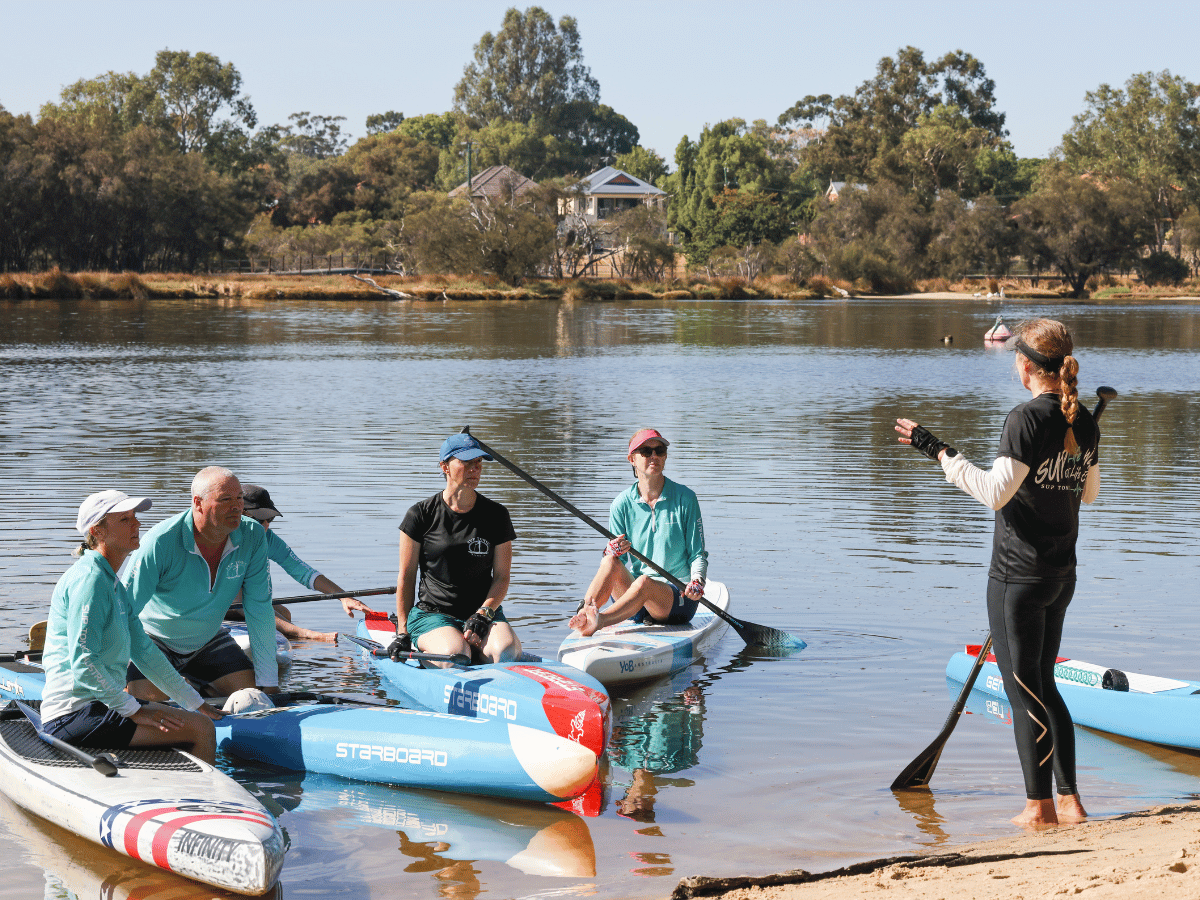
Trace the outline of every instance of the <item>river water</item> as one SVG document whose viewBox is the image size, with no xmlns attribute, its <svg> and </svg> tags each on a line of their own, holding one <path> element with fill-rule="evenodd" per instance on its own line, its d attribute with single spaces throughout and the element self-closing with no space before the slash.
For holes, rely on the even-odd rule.
<svg viewBox="0 0 1200 900">
<path fill-rule="evenodd" d="M 285 516 L 275 524 L 300 556 L 350 590 L 395 584 L 397 525 L 410 504 L 439 490 L 438 444 L 463 425 L 582 510 L 604 521 L 611 498 L 629 482 L 623 446 L 636 427 L 658 426 L 672 442 L 666 474 L 694 488 L 702 501 L 713 577 L 727 583 L 737 616 L 803 636 L 809 648 L 785 659 L 747 652 L 734 631 L 687 673 L 614 700 L 619 722 L 597 814 L 409 791 L 312 776 L 234 769 L 274 809 L 289 839 L 283 896 L 494 897 L 582 896 L 667 897 L 681 877 L 823 870 L 860 860 L 1007 835 L 1024 796 L 1005 711 L 973 703 L 947 747 L 928 793 L 893 795 L 889 782 L 938 732 L 955 694 L 943 675 L 949 655 L 986 634 L 984 592 L 993 514 L 946 483 L 936 466 L 893 440 L 898 414 L 921 421 L 976 462 L 990 464 L 1006 411 L 1024 398 L 1008 352 L 984 348 L 980 337 L 998 315 L 1060 317 L 1075 334 L 1082 396 L 1092 403 L 1100 383 L 1120 390 L 1102 422 L 1102 496 L 1082 517 L 1079 584 L 1064 635 L 1064 654 L 1128 670 L 1195 678 L 1200 425 L 1200 313 L 1194 305 L 1068 305 L 908 299 L 806 302 L 454 303 L 0 302 L 0 648 L 19 649 L 70 559 L 76 509 L 84 494 L 110 486 L 153 498 L 144 528 L 186 507 L 191 476 L 205 464 L 223 464 L 268 489 Z M 481 490 L 510 508 L 518 534 L 508 612 L 528 650 L 552 657 L 605 541 L 503 468 L 486 465 Z M 0 801 L 0 845 L 10 862 L 0 896 L 141 896 L 183 884 L 78 841 Z M 1200 757 L 1079 730 L 1080 788 L 1092 814 L 1111 815 L 1200 794 Z M 288 686 L 383 695 L 379 682 L 347 644 L 297 644 Z M 294 605 L 294 618 L 313 629 L 353 631 L 335 602 Z M 277 595 L 306 593 L 276 569 Z"/>
</svg>

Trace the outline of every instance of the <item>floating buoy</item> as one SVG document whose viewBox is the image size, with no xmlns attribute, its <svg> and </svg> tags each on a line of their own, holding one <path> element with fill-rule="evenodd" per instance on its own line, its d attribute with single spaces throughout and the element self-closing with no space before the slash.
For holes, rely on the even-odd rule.
<svg viewBox="0 0 1200 900">
<path fill-rule="evenodd" d="M 1006 340 L 1012 336 L 1012 331 L 1003 323 L 1002 317 L 997 316 L 995 323 L 984 335 L 984 342 L 1001 342 Z"/>
</svg>

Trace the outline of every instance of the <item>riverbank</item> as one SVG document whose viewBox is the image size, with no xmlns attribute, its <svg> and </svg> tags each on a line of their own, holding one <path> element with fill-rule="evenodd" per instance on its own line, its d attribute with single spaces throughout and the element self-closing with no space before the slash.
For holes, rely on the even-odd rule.
<svg viewBox="0 0 1200 900">
<path fill-rule="evenodd" d="M 850 284 L 814 276 L 801 285 L 779 275 L 754 279 L 696 277 L 672 282 L 638 282 L 621 279 L 530 279 L 515 287 L 493 277 L 420 276 L 327 274 L 323 275 L 240 274 L 204 276 L 165 273 L 51 272 L 0 274 L 0 299 L 82 299 L 203 299 L 356 301 L 373 299 L 425 302 L 551 300 L 569 302 L 648 300 L 846 299 L 872 296 Z M 1063 301 L 1064 293 L 1050 282 L 1035 287 L 1015 279 L 969 279 L 954 283 L 939 279 L 917 284 L 911 296 L 932 300 L 983 299 L 998 301 Z M 1137 282 L 1110 280 L 1085 300 L 1089 302 L 1153 302 L 1179 300 L 1192 301 L 1200 298 L 1200 282 L 1173 288 L 1149 288 Z"/>
<path fill-rule="evenodd" d="M 808 873 L 801 870 L 756 878 L 715 879 L 698 877 L 682 880 L 672 895 L 672 900 L 701 897 L 722 900 L 843 900 L 875 896 L 921 900 L 955 897 L 977 900 L 1069 896 L 1085 892 L 1090 900 L 1153 898 L 1188 900 L 1200 896 L 1200 805 L 1169 806 L 1068 826 L 1063 826 L 965 846 L 949 853 L 895 857 L 864 862 L 826 873 Z"/>
</svg>

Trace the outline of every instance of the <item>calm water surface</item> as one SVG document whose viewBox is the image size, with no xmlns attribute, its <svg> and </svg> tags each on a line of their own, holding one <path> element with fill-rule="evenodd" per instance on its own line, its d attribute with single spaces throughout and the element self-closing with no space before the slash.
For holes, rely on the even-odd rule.
<svg viewBox="0 0 1200 900">
<path fill-rule="evenodd" d="M 1005 710 L 975 704 L 946 749 L 929 794 L 894 796 L 889 782 L 939 730 L 953 697 L 943 673 L 950 654 L 986 634 L 984 591 L 993 514 L 946 483 L 937 467 L 894 442 L 893 419 L 903 414 L 921 421 L 978 463 L 990 464 L 1006 411 L 1025 398 L 1005 352 L 985 349 L 980 338 L 1000 311 L 1010 321 L 1041 314 L 1066 320 L 1076 337 L 1084 398 L 1106 383 L 1121 391 L 1102 424 L 1102 497 L 1082 518 L 1080 584 L 1067 621 L 1064 653 L 1134 671 L 1195 678 L 1200 422 L 1200 313 L 1192 306 L 1009 305 L 903 299 L 799 302 L 529 304 L 6 302 L 0 310 L 0 648 L 19 649 L 70 559 L 76 508 L 86 493 L 110 486 L 154 498 L 143 527 L 185 508 L 191 476 L 214 462 L 269 488 L 284 516 L 276 525 L 301 556 L 348 589 L 395 584 L 397 526 L 408 505 L 439 490 L 438 443 L 463 425 L 597 519 L 630 477 L 622 448 L 633 429 L 653 424 L 673 442 L 667 472 L 700 494 L 714 577 L 728 583 L 737 615 L 803 636 L 809 649 L 786 659 L 751 654 L 731 631 L 703 665 L 615 700 L 619 722 L 598 814 L 401 790 L 322 777 L 234 770 L 276 813 L 290 840 L 283 896 L 413 897 L 667 896 L 681 877 L 826 869 L 863 859 L 1008 834 L 1024 796 Z M 518 533 L 508 611 L 529 650 L 553 656 L 604 540 L 497 465 L 486 466 L 482 491 L 510 507 Z M 85 897 L 124 896 L 183 884 L 83 844 L 0 801 L 0 843 L 10 864 L 0 898 L 40 895 L 47 880 Z M 1200 757 L 1079 731 L 1080 786 L 1092 814 L 1109 815 L 1200 794 Z M 382 686 L 347 645 L 298 644 L 287 684 L 381 696 Z M 320 630 L 353 630 L 335 603 L 295 605 L 295 619 Z M 278 594 L 305 593 L 276 569 Z"/>
</svg>

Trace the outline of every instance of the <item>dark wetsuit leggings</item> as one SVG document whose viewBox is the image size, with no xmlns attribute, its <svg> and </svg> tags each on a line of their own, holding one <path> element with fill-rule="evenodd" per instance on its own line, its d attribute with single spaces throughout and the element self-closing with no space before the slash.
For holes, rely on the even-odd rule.
<svg viewBox="0 0 1200 900">
<path fill-rule="evenodd" d="M 1074 594 L 1075 582 L 1009 583 L 989 579 L 987 596 L 988 612 L 995 655 L 1004 680 L 1004 687 L 1012 709 L 1015 738 L 1029 800 L 1052 799 L 1052 779 L 1057 782 L 1058 794 L 1076 794 L 1075 747 L 1073 723 L 1054 681 L 1053 671 L 1058 653 L 1066 610 Z"/>
</svg>

